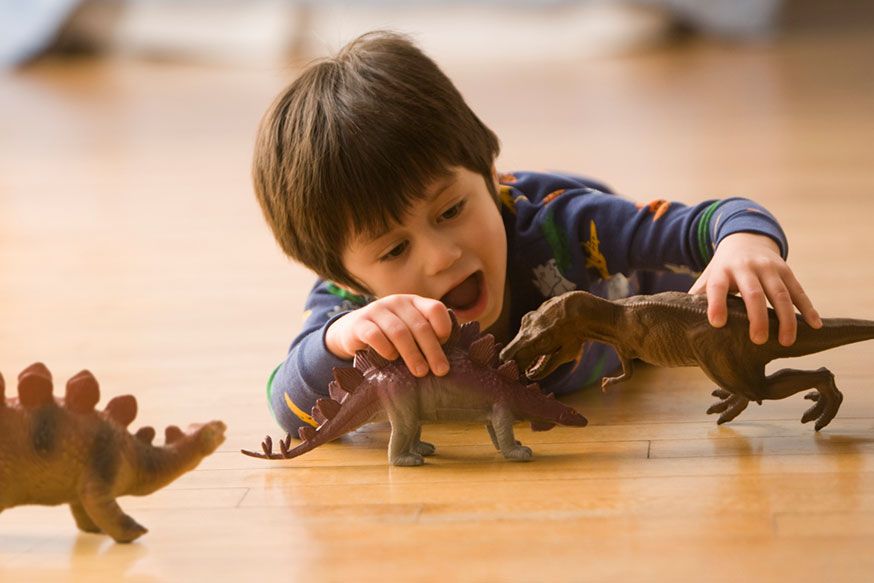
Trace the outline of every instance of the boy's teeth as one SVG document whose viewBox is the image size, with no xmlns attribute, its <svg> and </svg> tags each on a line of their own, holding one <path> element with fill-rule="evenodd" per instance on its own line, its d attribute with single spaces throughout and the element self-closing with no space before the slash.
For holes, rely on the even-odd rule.
<svg viewBox="0 0 874 583">
<path fill-rule="evenodd" d="M 476 272 L 470 276 L 440 299 L 446 305 L 451 308 L 466 308 L 475 302 L 479 296 L 479 284 Z"/>
</svg>

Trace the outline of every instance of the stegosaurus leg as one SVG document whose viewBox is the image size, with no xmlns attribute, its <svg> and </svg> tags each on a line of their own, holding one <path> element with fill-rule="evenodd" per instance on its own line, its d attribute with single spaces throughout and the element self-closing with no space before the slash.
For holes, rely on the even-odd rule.
<svg viewBox="0 0 874 583">
<path fill-rule="evenodd" d="M 418 466 L 424 463 L 423 455 L 416 450 L 419 443 L 421 428 L 415 401 L 410 396 L 402 396 L 394 401 L 387 412 L 391 426 L 391 432 L 388 450 L 389 459 L 390 463 L 396 466 Z"/>
<path fill-rule="evenodd" d="M 421 441 L 421 426 L 415 437 L 415 442 L 413 447 L 413 451 L 425 457 L 433 455 L 436 453 L 436 446 L 428 442 Z"/>
<path fill-rule="evenodd" d="M 492 443 L 496 450 L 500 451 L 501 449 L 494 427 L 491 422 L 486 423 L 486 428 L 490 437 Z M 521 446 L 521 441 L 515 440 L 516 445 Z"/>
<path fill-rule="evenodd" d="M 804 413 L 801 419 L 803 424 L 816 419 L 815 430 L 818 431 L 830 423 L 838 411 L 843 400 L 843 396 L 836 386 L 834 380 L 834 375 L 826 368 L 821 368 L 815 371 L 807 371 L 792 369 L 782 369 L 767 377 L 764 398 L 771 399 L 782 399 L 795 394 L 806 389 L 815 388 L 805 398 L 813 400 L 814 404 Z"/>
<path fill-rule="evenodd" d="M 516 441 L 513 430 L 513 424 L 515 420 L 509 408 L 499 403 L 495 405 L 492 411 L 491 422 L 487 425 L 491 437 L 499 450 L 506 459 L 517 461 L 528 461 L 533 457 L 532 450 Z"/>
<path fill-rule="evenodd" d="M 117 542 L 122 543 L 131 542 L 146 533 L 147 529 L 138 523 L 131 517 L 123 512 L 115 500 L 101 488 L 86 487 L 80 497 L 82 507 L 96 526 L 109 535 Z"/>
<path fill-rule="evenodd" d="M 72 502 L 70 506 L 71 511 L 76 523 L 77 527 L 84 532 L 93 533 L 98 533 L 102 532 L 100 528 L 91 518 L 80 503 Z"/>
</svg>

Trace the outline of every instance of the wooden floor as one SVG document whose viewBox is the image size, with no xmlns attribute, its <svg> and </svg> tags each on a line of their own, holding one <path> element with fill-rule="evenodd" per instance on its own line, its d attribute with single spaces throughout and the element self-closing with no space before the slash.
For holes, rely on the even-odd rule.
<svg viewBox="0 0 874 583">
<path fill-rule="evenodd" d="M 114 394 L 135 393 L 141 414 L 132 427 L 223 419 L 229 426 L 227 442 L 197 469 L 151 497 L 121 499 L 121 506 L 151 531 L 133 545 L 116 545 L 104 536 L 78 534 L 67 508 L 15 508 L 0 515 L 0 581 L 108 581 L 287 580 L 762 581 L 871 581 L 874 558 L 874 344 L 860 344 L 797 360 L 793 367 L 832 367 L 846 399 L 835 421 L 819 434 L 798 421 L 807 403 L 799 397 L 748 409 L 736 422 L 719 428 L 705 413 L 712 384 L 696 369 L 646 370 L 610 392 L 584 391 L 567 400 L 590 419 L 590 427 L 533 434 L 523 426 L 517 436 L 536 451 L 533 463 L 517 464 L 500 460 L 481 426 L 426 426 L 423 438 L 438 444 L 438 454 L 418 469 L 386 466 L 386 427 L 373 427 L 291 462 L 268 463 L 241 456 L 239 447 L 257 447 L 264 433 L 278 434 L 264 400 L 265 380 L 298 330 L 312 275 L 283 259 L 262 222 L 248 177 L 253 132 L 262 110 L 295 71 L 222 69 L 160 64 L 85 61 L 72 64 L 50 62 L 0 81 L 0 369 L 8 382 L 32 361 L 45 361 L 60 384 L 84 367 L 100 379 L 104 403 Z M 554 169 L 589 173 L 635 199 L 669 198 L 684 201 L 739 195 L 756 199 L 778 215 L 790 239 L 790 262 L 824 316 L 874 317 L 871 215 L 874 210 L 874 85 L 870 36 L 798 37 L 738 48 L 696 42 L 637 57 L 595 61 L 445 67 L 478 113 L 503 139 L 502 169 Z"/>
</svg>

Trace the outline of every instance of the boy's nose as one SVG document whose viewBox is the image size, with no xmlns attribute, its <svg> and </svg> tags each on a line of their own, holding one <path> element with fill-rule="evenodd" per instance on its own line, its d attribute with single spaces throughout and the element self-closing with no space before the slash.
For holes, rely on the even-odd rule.
<svg viewBox="0 0 874 583">
<path fill-rule="evenodd" d="M 462 257 L 462 249 L 452 241 L 444 238 L 437 237 L 429 241 L 428 250 L 428 256 L 424 263 L 429 276 L 438 274 L 453 266 L 456 261 Z"/>
</svg>

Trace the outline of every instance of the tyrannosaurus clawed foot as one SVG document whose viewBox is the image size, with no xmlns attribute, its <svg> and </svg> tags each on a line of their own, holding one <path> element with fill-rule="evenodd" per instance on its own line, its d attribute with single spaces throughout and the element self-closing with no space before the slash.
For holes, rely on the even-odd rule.
<svg viewBox="0 0 874 583">
<path fill-rule="evenodd" d="M 722 424 L 730 421 L 737 417 L 748 406 L 749 400 L 741 396 L 721 388 L 713 391 L 711 394 L 721 400 L 709 407 L 706 413 L 709 414 L 721 413 L 716 424 Z"/>
<path fill-rule="evenodd" d="M 834 392 L 830 391 L 822 392 L 818 390 L 812 391 L 805 395 L 805 399 L 811 400 L 815 403 L 803 414 L 801 421 L 805 423 L 816 419 L 815 430 L 818 431 L 830 423 L 839 409 L 843 399 L 842 393 L 835 387 Z"/>
</svg>

